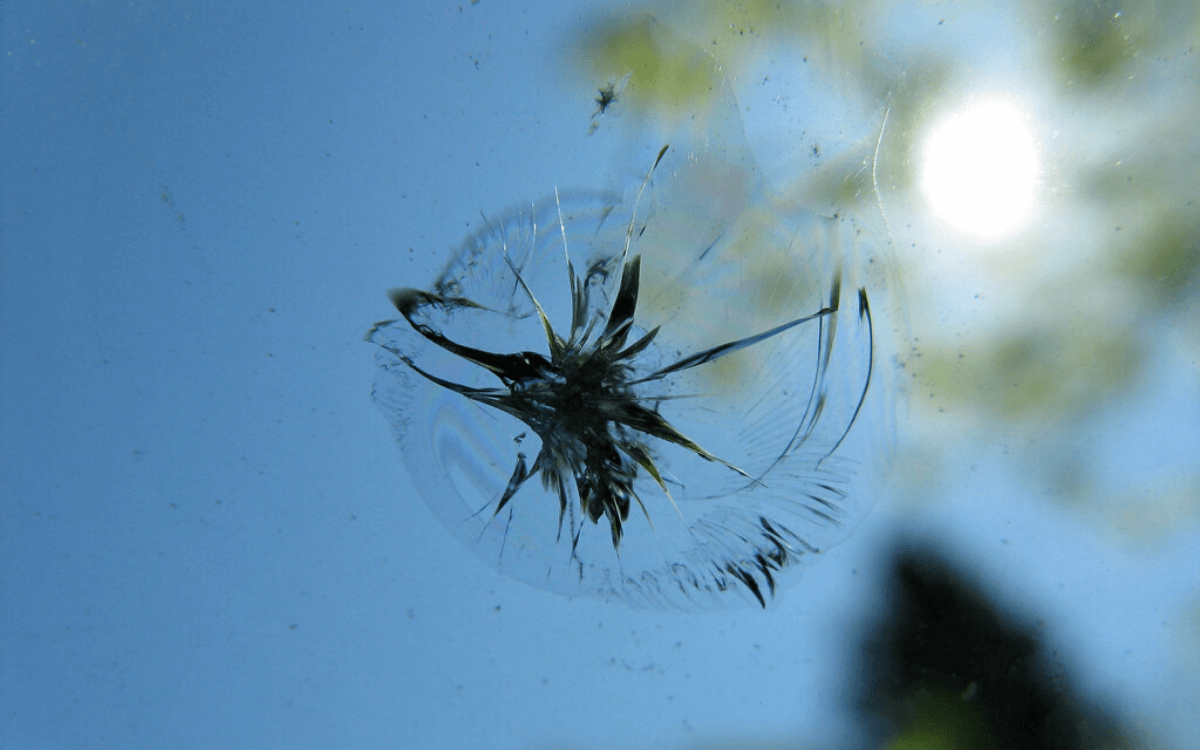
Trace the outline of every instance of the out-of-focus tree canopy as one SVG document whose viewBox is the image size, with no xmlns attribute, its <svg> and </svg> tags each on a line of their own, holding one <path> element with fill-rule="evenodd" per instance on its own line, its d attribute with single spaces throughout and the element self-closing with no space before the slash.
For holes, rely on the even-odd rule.
<svg viewBox="0 0 1200 750">
<path fill-rule="evenodd" d="M 1200 14 L 1193 2 L 919 3 L 705 1 L 653 3 L 587 21 L 568 47 L 578 71 L 596 81 L 628 79 L 629 118 L 656 116 L 677 122 L 703 110 L 713 86 L 711 60 L 737 91 L 748 133 L 796 144 L 776 151 L 791 172 L 780 187 L 817 206 L 845 204 L 847 196 L 877 189 L 890 226 L 912 337 L 894 363 L 907 371 L 915 427 L 901 450 L 911 454 L 900 466 L 945 466 L 966 435 L 985 445 L 1001 443 L 1023 463 L 1030 486 L 1146 540 L 1200 517 L 1200 472 L 1184 463 L 1164 467 L 1135 463 L 1102 481 L 1100 468 L 1111 463 L 1114 444 L 1126 439 L 1113 425 L 1123 410 L 1170 411 L 1160 399 L 1195 393 L 1200 384 L 1196 352 L 1200 350 L 1200 139 L 1193 120 L 1200 107 Z M 998 93 L 1023 100 L 1041 154 L 1033 220 L 1025 230 L 1000 241 L 984 243 L 949 232 L 931 217 L 918 188 L 921 141 L 938 115 L 983 93 Z M 851 113 L 839 128 L 858 137 L 855 143 L 819 141 L 809 133 L 818 110 Z M 761 93 L 779 79 L 797 84 L 765 101 Z M 869 170 L 880 118 L 886 111 L 887 127 Z M 1169 394 L 1153 392 L 1166 371 Z"/>
</svg>

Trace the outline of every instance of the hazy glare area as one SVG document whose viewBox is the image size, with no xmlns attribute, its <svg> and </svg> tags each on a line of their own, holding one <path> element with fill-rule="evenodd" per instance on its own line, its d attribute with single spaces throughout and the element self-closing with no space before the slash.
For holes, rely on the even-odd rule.
<svg viewBox="0 0 1200 750">
<path fill-rule="evenodd" d="M 871 188 L 864 165 L 886 116 L 877 162 L 878 188 L 894 241 L 912 333 L 911 348 L 898 354 L 910 377 L 909 403 L 918 428 L 906 443 L 902 471 L 916 494 L 928 495 L 961 445 L 943 438 L 946 426 L 983 443 L 1000 442 L 1020 458 L 1030 488 L 1141 544 L 1195 523 L 1200 506 L 1200 474 L 1182 452 L 1134 450 L 1132 444 L 1155 437 L 1133 421 L 1137 412 L 1173 414 L 1169 403 L 1197 389 L 1200 206 L 1197 202 L 1200 144 L 1194 122 L 1200 17 L 1190 3 L 1029 3 L 1000 7 L 985 3 L 687 3 L 651 5 L 640 19 L 624 15 L 587 25 L 577 51 L 594 76 L 618 78 L 630 68 L 629 92 L 667 110 L 706 95 L 696 56 L 712 54 L 736 83 L 747 128 L 768 154 L 778 138 L 793 145 L 790 168 L 776 170 L 777 188 L 802 194 L 809 205 L 836 205 Z M 951 153 L 964 182 L 950 187 L 971 197 L 960 208 L 1012 228 L 998 237 L 958 227 L 921 188 L 937 125 L 980 110 L 979 139 Z M 994 155 L 1007 132 L 1020 127 L 1038 162 L 1023 186 L 1027 200 L 989 193 L 971 194 L 966 178 L 988 184 L 1007 178 Z M 785 95 L 764 98 L 758 91 L 781 77 L 816 83 L 799 107 Z M 827 127 L 826 139 L 796 129 L 809 123 Z M 1027 214 L 1009 222 L 1005 210 Z"/>
</svg>

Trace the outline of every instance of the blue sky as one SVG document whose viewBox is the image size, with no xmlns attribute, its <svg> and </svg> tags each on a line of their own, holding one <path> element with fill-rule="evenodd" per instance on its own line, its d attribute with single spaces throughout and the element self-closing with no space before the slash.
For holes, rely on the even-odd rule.
<svg viewBox="0 0 1200 750">
<path fill-rule="evenodd" d="M 890 542 L 899 534 L 930 535 L 1035 619 L 1085 684 L 1180 746 L 1194 740 L 1200 547 L 1194 496 L 1200 392 L 1191 332 L 1196 302 L 1144 333 L 1163 350 L 1111 402 L 1061 423 L 988 426 L 988 413 L 916 382 L 902 411 L 897 481 L 856 533 L 807 570 L 772 609 L 680 616 L 556 596 L 505 578 L 464 551 L 410 489 L 392 437 L 369 396 L 375 360 L 363 332 L 390 313 L 385 290 L 430 279 L 480 217 L 567 187 L 608 188 L 629 178 L 617 139 L 588 135 L 596 83 L 569 66 L 562 45 L 597 6 L 482 1 L 474 5 L 164 3 L 3 5 L 3 104 L 0 290 L 0 746 L 29 748 L 154 747 L 692 748 L 719 741 L 833 747 L 854 732 L 840 705 L 859 619 L 872 616 Z M 1034 282 L 989 254 L 958 256 L 910 192 L 885 190 L 915 340 L 946 340 L 994 325 Z M 1177 500 L 1144 508 L 1054 502 L 1060 485 L 1028 468 L 1029 455 L 1065 450 L 1049 433 L 1068 434 L 1097 487 Z M 914 10 L 912 36 L 948 61 L 1014 24 L 1007 17 L 990 24 L 982 4 Z M 872 132 L 890 101 L 842 97 L 828 107 L 847 123 L 805 122 L 834 148 Z M 1059 102 L 1039 88 L 1045 132 L 1087 135 L 1102 94 Z M 786 116 L 746 114 L 752 144 L 770 154 L 780 127 L 799 127 L 801 92 Z M 1022 81 L 1021 66 L 979 55 L 988 80 Z M 1162 97 L 1193 66 L 1181 56 L 1160 68 Z M 933 37 L 934 16 L 966 19 L 951 42 Z M 1060 172 L 1044 177 L 1058 195 L 1080 189 Z M 750 67 L 731 70 L 752 101 Z M 1096 210 L 1072 205 L 1071 221 L 1087 222 Z"/>
</svg>

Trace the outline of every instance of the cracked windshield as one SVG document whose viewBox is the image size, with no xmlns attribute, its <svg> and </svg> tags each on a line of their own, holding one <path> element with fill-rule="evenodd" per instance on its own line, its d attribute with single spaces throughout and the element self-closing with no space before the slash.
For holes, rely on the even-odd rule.
<svg viewBox="0 0 1200 750">
<path fill-rule="evenodd" d="M 1190 1 L 890 2 L 579 1 L 204 5 L 203 3 L 1 7 L 10 125 L 3 146 L 4 519 L 0 563 L 0 747 L 723 748 L 1190 748 L 1200 739 L 1200 150 L 1200 11 Z"/>
</svg>

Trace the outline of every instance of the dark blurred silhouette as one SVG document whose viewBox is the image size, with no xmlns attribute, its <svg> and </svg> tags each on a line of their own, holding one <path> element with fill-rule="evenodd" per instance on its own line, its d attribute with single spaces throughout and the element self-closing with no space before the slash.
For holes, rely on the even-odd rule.
<svg viewBox="0 0 1200 750">
<path fill-rule="evenodd" d="M 988 596 L 981 586 L 946 558 L 925 546 L 906 544 L 896 549 L 883 618 L 869 624 L 857 672 L 862 679 L 850 681 L 852 708 L 861 716 L 869 747 L 1039 749 L 1060 750 L 1134 747 L 1134 743 L 1104 708 L 1079 696 L 1064 665 L 1041 643 L 1035 627 L 1023 623 Z"/>
</svg>

